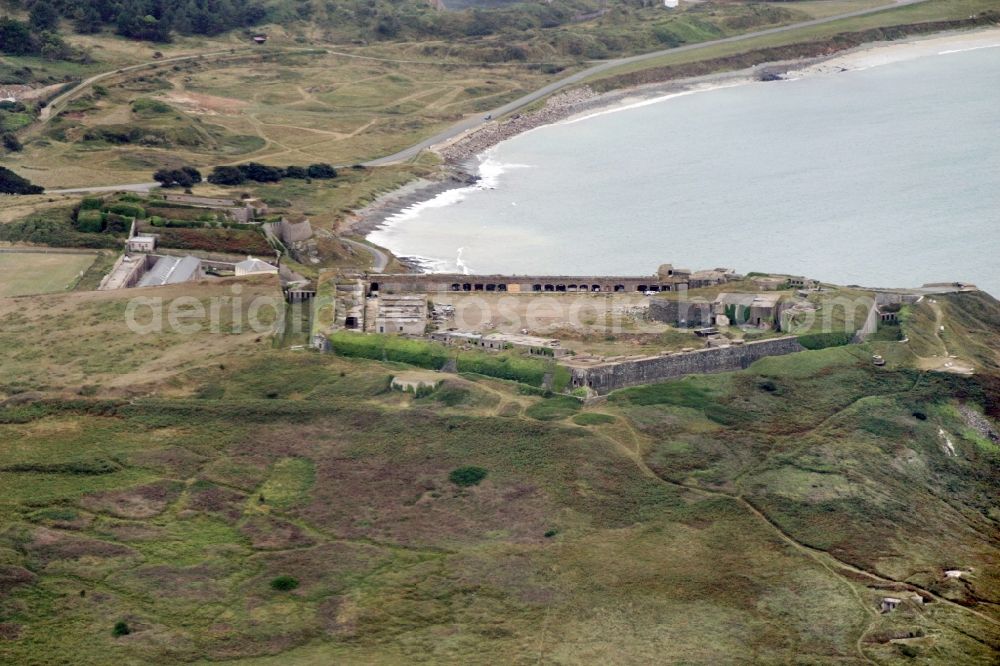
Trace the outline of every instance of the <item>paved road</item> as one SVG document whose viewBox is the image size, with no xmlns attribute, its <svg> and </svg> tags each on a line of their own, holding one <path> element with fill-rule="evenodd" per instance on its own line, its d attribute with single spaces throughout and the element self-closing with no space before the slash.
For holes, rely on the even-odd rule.
<svg viewBox="0 0 1000 666">
<path fill-rule="evenodd" d="M 869 14 L 923 2 L 928 0 L 896 0 L 893 4 L 860 10 L 705 42 L 678 47 L 627 57 L 604 61 L 552 83 L 484 114 L 471 116 L 436 134 L 410 147 L 390 155 L 365 162 L 366 166 L 382 166 L 410 160 L 425 149 L 456 137 L 463 133 L 486 124 L 485 115 L 497 118 L 527 106 L 561 89 L 584 80 L 594 75 L 623 65 L 651 60 L 665 55 L 699 50 L 722 44 L 738 42 L 768 35 L 778 34 L 798 29 Z M 39 119 L 42 124 L 47 121 L 56 110 L 94 83 L 119 73 L 138 70 L 149 66 L 219 55 L 234 55 L 233 50 L 227 50 L 183 56 L 179 56 L 131 66 L 93 76 L 83 81 L 72 89 L 56 97 L 42 110 Z M 147 191 L 153 184 L 142 183 L 114 186 L 52 190 L 48 193 L 69 193 L 100 192 L 120 190 Z M 236 55 L 253 49 L 236 49 Z M 338 54 L 360 57 L 353 54 Z"/>
<path fill-rule="evenodd" d="M 149 182 L 107 186 L 99 186 L 78 188 L 62 189 L 49 189 L 45 190 L 45 194 L 65 194 L 94 193 L 111 192 L 128 191 L 140 193 L 148 193 L 152 188 L 161 186 L 159 182 Z"/>
<path fill-rule="evenodd" d="M 371 272 L 376 273 L 382 273 L 386 268 L 389 262 L 389 256 L 384 252 L 370 245 L 345 238 L 341 238 L 342 241 L 362 251 L 369 253 L 373 258 L 373 266 Z"/>
<path fill-rule="evenodd" d="M 623 65 L 641 62 L 672 54 L 694 51 L 722 44 L 738 42 L 768 35 L 778 34 L 798 29 L 869 14 L 923 2 L 928 0 L 896 0 L 893 4 L 859 10 L 715 40 L 605 61 L 549 84 L 535 91 L 486 113 L 467 118 L 441 132 L 410 147 L 388 156 L 366 162 L 365 166 L 381 166 L 409 160 L 425 149 L 456 137 L 463 133 L 485 124 L 485 115 L 497 118 L 527 106 L 561 89 L 584 80 L 594 75 Z"/>
</svg>

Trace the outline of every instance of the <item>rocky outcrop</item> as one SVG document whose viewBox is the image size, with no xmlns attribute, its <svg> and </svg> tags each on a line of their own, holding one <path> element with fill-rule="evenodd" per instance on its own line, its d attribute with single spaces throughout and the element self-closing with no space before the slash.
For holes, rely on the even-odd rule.
<svg viewBox="0 0 1000 666">
<path fill-rule="evenodd" d="M 597 98 L 597 94 L 587 86 L 559 93 L 550 98 L 542 108 L 535 111 L 520 113 L 504 120 L 491 122 L 437 151 L 449 162 L 463 162 L 472 158 L 498 143 L 531 129 L 561 120 L 582 110 L 586 103 Z"/>
</svg>

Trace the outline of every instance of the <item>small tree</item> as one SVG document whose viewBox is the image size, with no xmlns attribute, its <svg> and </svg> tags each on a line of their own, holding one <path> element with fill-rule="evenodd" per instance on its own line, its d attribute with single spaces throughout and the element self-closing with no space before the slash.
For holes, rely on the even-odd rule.
<svg viewBox="0 0 1000 666">
<path fill-rule="evenodd" d="M 488 473 L 486 469 L 475 466 L 467 466 L 454 469 L 449 475 L 449 480 L 456 485 L 465 487 L 478 485 L 486 477 Z"/>
<path fill-rule="evenodd" d="M 309 178 L 324 179 L 331 179 L 336 177 L 337 175 L 336 169 L 331 165 L 326 163 L 318 163 L 307 166 L 307 174 Z"/>
<path fill-rule="evenodd" d="M 152 177 L 164 187 L 179 186 L 185 188 L 189 188 L 193 185 L 202 182 L 202 175 L 196 168 L 189 166 L 185 166 L 178 169 L 162 169 L 155 171 Z"/>
<path fill-rule="evenodd" d="M 214 168 L 212 172 L 208 177 L 208 182 L 219 185 L 238 185 L 242 184 L 246 181 L 246 177 L 239 167 L 231 166 L 219 166 Z"/>
<path fill-rule="evenodd" d="M 38 32 L 55 30 L 58 24 L 59 16 L 55 8 L 45 0 L 40 0 L 31 7 L 29 18 L 29 24 L 34 31 Z"/>
<path fill-rule="evenodd" d="M 20 176 L 6 167 L 0 167 L 0 193 L 7 194 L 41 194 L 44 190 L 42 187 L 34 185 L 28 180 Z"/>
<path fill-rule="evenodd" d="M 119 637 L 131 634 L 131 629 L 125 621 L 119 621 L 115 623 L 112 632 L 113 636 Z"/>
<path fill-rule="evenodd" d="M 273 579 L 270 584 L 273 589 L 279 591 L 289 591 L 299 587 L 299 582 L 295 577 L 288 575 L 282 575 Z"/>
<path fill-rule="evenodd" d="M 3 144 L 6 149 L 11 152 L 20 152 L 23 148 L 23 147 L 17 136 L 10 132 L 5 132 L 2 137 Z"/>
</svg>

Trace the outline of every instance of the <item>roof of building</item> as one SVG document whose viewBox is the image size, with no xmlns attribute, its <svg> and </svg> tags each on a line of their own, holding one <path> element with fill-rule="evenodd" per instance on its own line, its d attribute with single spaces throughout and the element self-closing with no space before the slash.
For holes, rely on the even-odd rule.
<svg viewBox="0 0 1000 666">
<path fill-rule="evenodd" d="M 558 347 L 560 342 L 556 339 L 550 339 L 527 335 L 515 334 L 493 333 L 482 336 L 484 340 L 500 341 L 523 346 L 548 347 Z"/>
<path fill-rule="evenodd" d="M 190 255 L 183 257 L 164 256 L 158 259 L 152 268 L 143 275 L 137 286 L 142 287 L 182 283 L 190 280 L 197 276 L 201 266 L 201 260 Z"/>
<path fill-rule="evenodd" d="M 278 268 L 264 261 L 248 256 L 246 260 L 239 262 L 235 264 L 236 269 L 245 273 L 273 273 L 278 271 Z"/>
<path fill-rule="evenodd" d="M 781 293 L 720 293 L 715 300 L 714 303 L 718 305 L 737 305 L 757 307 L 775 307 L 782 297 Z"/>
</svg>

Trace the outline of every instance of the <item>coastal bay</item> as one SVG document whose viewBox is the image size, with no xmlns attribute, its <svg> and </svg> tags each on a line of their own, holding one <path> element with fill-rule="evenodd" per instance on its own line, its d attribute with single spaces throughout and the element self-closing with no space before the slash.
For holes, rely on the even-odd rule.
<svg viewBox="0 0 1000 666">
<path fill-rule="evenodd" d="M 393 215 L 368 238 L 400 255 L 416 256 L 428 270 L 523 271 L 623 270 L 668 261 L 699 267 L 730 265 L 741 270 L 795 271 L 827 280 L 876 286 L 950 280 L 971 281 L 994 293 L 1000 292 L 1000 277 L 991 258 L 1000 247 L 997 191 L 989 175 L 999 173 L 997 138 L 1000 74 L 1000 30 L 985 30 L 860 49 L 825 61 L 781 64 L 784 81 L 754 82 L 750 71 L 628 91 L 590 101 L 579 115 L 507 140 L 481 157 L 479 185 L 452 188 Z"/>
</svg>

